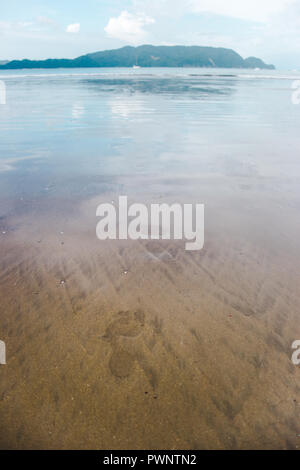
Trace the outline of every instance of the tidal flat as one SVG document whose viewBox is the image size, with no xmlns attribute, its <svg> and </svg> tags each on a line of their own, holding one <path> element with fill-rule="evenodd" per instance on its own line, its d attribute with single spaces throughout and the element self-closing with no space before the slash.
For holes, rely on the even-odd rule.
<svg viewBox="0 0 300 470">
<path fill-rule="evenodd" d="M 291 104 L 291 77 L 280 76 L 279 72 L 255 73 L 214 71 L 200 70 L 151 70 L 151 74 L 141 69 L 132 73 L 123 70 L 105 71 L 10 72 L 1 74 L 7 85 L 7 105 L 0 107 L 0 339 L 6 342 L 7 364 L 0 366 L 0 449 L 298 449 L 300 429 L 300 368 L 292 363 L 292 343 L 300 337 L 299 311 L 300 252 L 299 129 L 300 107 Z M 98 204 L 115 201 L 124 194 L 131 203 L 205 204 L 205 242 L 202 251 L 186 252 L 184 240 L 97 240 L 96 232 Z"/>
</svg>

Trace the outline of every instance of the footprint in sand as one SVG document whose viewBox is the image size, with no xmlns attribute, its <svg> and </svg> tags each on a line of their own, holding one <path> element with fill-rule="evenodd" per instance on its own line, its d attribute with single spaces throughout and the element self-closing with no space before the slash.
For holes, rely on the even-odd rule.
<svg viewBox="0 0 300 470">
<path fill-rule="evenodd" d="M 120 340 L 122 337 L 133 338 L 139 336 L 142 332 L 144 327 L 145 317 L 144 313 L 142 311 L 132 312 L 127 311 L 125 312 L 119 312 L 117 317 L 107 328 L 105 334 L 102 338 L 103 339 L 110 342 L 112 347 L 112 354 L 109 361 L 109 367 L 112 374 L 119 378 L 125 378 L 129 376 L 132 371 L 136 359 L 135 355 L 122 345 Z"/>
<path fill-rule="evenodd" d="M 110 359 L 109 363 L 109 367 L 112 374 L 116 377 L 120 378 L 124 378 L 128 377 L 131 373 L 134 365 L 135 357 L 127 351 L 121 348 L 116 348 L 113 352 Z"/>
</svg>

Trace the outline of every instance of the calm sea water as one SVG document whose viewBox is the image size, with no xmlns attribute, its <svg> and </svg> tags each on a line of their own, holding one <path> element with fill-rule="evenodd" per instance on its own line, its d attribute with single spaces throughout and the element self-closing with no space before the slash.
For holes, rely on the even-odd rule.
<svg viewBox="0 0 300 470">
<path fill-rule="evenodd" d="M 275 190 L 277 178 L 297 182 L 300 175 L 300 106 L 292 105 L 292 82 L 300 77 L 300 73 L 209 69 L 60 69 L 56 70 L 37 70 L 1 71 L 0 79 L 5 81 L 7 92 L 7 105 L 0 105 L 0 192 L 3 199 L 34 198 L 48 197 L 49 191 L 55 191 L 56 195 L 93 195 L 109 189 L 117 179 L 124 176 L 129 177 L 150 176 L 154 179 L 164 175 L 169 177 L 212 176 L 228 179 L 242 178 L 246 181 L 255 178 L 273 179 Z"/>
</svg>

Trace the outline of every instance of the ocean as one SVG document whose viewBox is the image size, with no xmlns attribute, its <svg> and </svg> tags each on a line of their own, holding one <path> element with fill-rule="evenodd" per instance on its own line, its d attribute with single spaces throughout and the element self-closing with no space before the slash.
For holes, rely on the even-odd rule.
<svg viewBox="0 0 300 470">
<path fill-rule="evenodd" d="M 6 105 L 0 106 L 0 170 L 1 192 L 13 197 L 25 194 L 29 197 L 40 197 L 45 185 L 55 184 L 57 194 L 67 191 L 81 192 L 84 186 L 88 192 L 90 177 L 157 175 L 216 175 L 233 178 L 238 174 L 246 178 L 255 175 L 266 178 L 279 177 L 283 174 L 293 178 L 299 175 L 299 127 L 300 107 L 292 104 L 292 83 L 300 77 L 300 73 L 223 69 L 152 69 L 70 69 L 1 71 L 0 77 L 6 84 Z M 100 188 L 90 188 L 95 195 Z"/>
</svg>

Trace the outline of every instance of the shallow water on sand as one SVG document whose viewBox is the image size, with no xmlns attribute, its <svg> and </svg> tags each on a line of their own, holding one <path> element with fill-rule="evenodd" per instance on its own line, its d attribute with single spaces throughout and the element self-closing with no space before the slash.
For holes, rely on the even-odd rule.
<svg viewBox="0 0 300 470">
<path fill-rule="evenodd" d="M 300 262 L 300 193 L 299 189 L 300 107 L 292 104 L 292 82 L 298 75 L 278 72 L 190 69 L 6 71 L 0 74 L 7 87 L 7 105 L 0 105 L 0 296 L 0 337 L 7 345 L 7 366 L 0 366 L 0 448 L 93 448 L 128 449 L 295 448 L 299 445 L 300 369 L 291 363 L 291 343 L 300 337 L 298 285 Z M 118 195 L 127 195 L 132 202 L 196 202 L 206 204 L 205 248 L 199 252 L 187 253 L 182 242 L 100 242 L 95 238 L 96 208 L 100 202 L 117 201 Z"/>
</svg>

